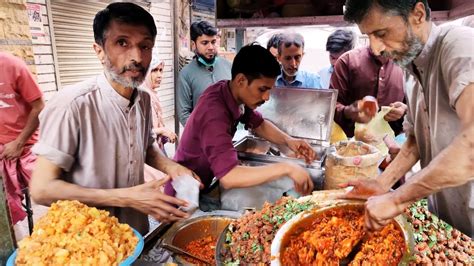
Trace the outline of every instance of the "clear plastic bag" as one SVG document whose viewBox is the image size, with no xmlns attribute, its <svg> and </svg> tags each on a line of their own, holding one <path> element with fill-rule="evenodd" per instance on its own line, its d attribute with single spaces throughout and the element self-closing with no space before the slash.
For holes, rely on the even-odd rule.
<svg viewBox="0 0 474 266">
<path fill-rule="evenodd" d="M 199 188 L 200 184 L 197 180 L 190 176 L 186 175 L 184 176 L 180 176 L 173 179 L 171 183 L 173 187 L 176 192 L 176 198 L 183 200 L 189 203 L 187 207 L 181 207 L 182 210 L 188 213 L 193 213 L 199 206 Z"/>
<path fill-rule="evenodd" d="M 395 138 L 394 132 L 387 121 L 383 118 L 391 111 L 392 107 L 384 106 L 382 108 L 368 124 L 355 123 L 355 130 L 354 134 L 356 140 L 372 145 L 378 148 L 384 157 L 388 154 L 388 149 L 383 140 L 385 136 L 390 136 L 391 138 Z"/>
</svg>

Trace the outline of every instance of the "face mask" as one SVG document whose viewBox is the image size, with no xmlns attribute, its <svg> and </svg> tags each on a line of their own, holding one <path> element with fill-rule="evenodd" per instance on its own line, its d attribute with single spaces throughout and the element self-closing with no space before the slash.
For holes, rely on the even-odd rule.
<svg viewBox="0 0 474 266">
<path fill-rule="evenodd" d="M 214 57 L 211 59 L 210 60 L 198 54 L 197 55 L 197 61 L 206 67 L 214 67 L 217 57 Z"/>
</svg>

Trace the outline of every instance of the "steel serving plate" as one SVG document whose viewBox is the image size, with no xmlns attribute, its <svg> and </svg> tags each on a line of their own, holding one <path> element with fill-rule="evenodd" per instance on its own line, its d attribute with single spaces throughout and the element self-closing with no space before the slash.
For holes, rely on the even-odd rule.
<svg viewBox="0 0 474 266">
<path fill-rule="evenodd" d="M 234 220 L 240 217 L 242 213 L 234 212 L 225 212 L 228 214 L 220 214 L 206 215 L 188 219 L 175 223 L 163 236 L 163 243 L 170 244 L 178 247 L 184 249 L 187 244 L 192 241 L 198 239 L 211 235 L 218 238 L 227 226 Z M 172 255 L 176 262 L 184 265 L 191 264 L 182 257 L 178 255 Z"/>
</svg>

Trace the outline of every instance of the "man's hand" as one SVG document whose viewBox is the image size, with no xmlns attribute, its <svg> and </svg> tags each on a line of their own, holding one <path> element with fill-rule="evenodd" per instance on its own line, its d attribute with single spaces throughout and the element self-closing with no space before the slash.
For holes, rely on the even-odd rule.
<svg viewBox="0 0 474 266">
<path fill-rule="evenodd" d="M 359 107 L 359 101 L 356 101 L 350 105 L 344 107 L 344 116 L 348 119 L 352 120 L 354 122 L 366 124 L 366 123 L 370 122 L 373 117 L 368 114 L 361 109 Z"/>
<path fill-rule="evenodd" d="M 367 199 L 375 195 L 379 195 L 383 194 L 387 192 L 376 180 L 372 179 L 365 180 L 357 180 L 338 185 L 342 188 L 352 186 L 353 188 L 345 194 L 341 196 L 341 198 L 348 199 Z"/>
<path fill-rule="evenodd" d="M 132 197 L 131 206 L 141 212 L 152 216 L 160 222 L 168 222 L 177 221 L 189 217 L 189 215 L 179 210 L 176 206 L 186 206 L 189 204 L 182 200 L 164 194 L 159 188 L 169 180 L 169 177 L 160 180 L 156 180 L 140 185 L 131 188 L 133 191 L 129 194 Z"/>
<path fill-rule="evenodd" d="M 177 139 L 177 135 L 172 131 L 164 127 L 162 127 L 154 129 L 155 134 L 156 134 L 159 136 L 167 137 L 168 138 L 170 143 L 175 143 Z"/>
<path fill-rule="evenodd" d="M 393 197 L 393 193 L 387 193 L 382 195 L 370 197 L 365 204 L 365 225 L 367 229 L 372 230 L 380 230 L 386 225 L 394 218 L 398 215 L 402 213 L 410 204 L 403 204 L 396 202 L 395 197 Z"/>
<path fill-rule="evenodd" d="M 161 132 L 161 135 L 168 138 L 170 143 L 175 143 L 177 139 L 177 135 L 172 131 L 168 129 L 164 128 L 163 129 Z"/>
<path fill-rule="evenodd" d="M 308 173 L 305 169 L 300 166 L 296 165 L 297 164 L 288 163 L 287 165 L 289 170 L 288 171 L 288 175 L 294 182 L 296 192 L 297 192 L 302 195 L 306 195 L 310 194 L 313 190 L 314 185 L 312 180 Z"/>
<path fill-rule="evenodd" d="M 385 120 L 391 122 L 391 121 L 395 121 L 401 119 L 405 114 L 407 110 L 407 105 L 401 102 L 395 102 L 390 104 L 390 107 L 392 107 L 391 111 L 386 115 L 384 117 Z"/>
<path fill-rule="evenodd" d="M 177 177 L 187 175 L 192 177 L 198 181 L 199 181 L 200 185 L 200 189 L 204 188 L 204 185 L 203 185 L 199 176 L 189 169 L 175 162 L 170 160 L 169 162 L 163 170 L 163 172 L 169 176 L 173 179 Z"/>
<path fill-rule="evenodd" d="M 286 142 L 287 146 L 295 153 L 296 157 L 297 158 L 304 159 L 307 164 L 309 164 L 315 160 L 316 154 L 314 150 L 312 148 L 306 141 L 290 137 L 286 140 Z"/>
<path fill-rule="evenodd" d="M 2 153 L 0 155 L 0 159 L 4 159 L 9 160 L 15 159 L 20 157 L 23 151 L 24 146 L 25 145 L 16 140 L 13 141 L 8 143 L 7 142 L 4 146 L 4 149 Z"/>
</svg>

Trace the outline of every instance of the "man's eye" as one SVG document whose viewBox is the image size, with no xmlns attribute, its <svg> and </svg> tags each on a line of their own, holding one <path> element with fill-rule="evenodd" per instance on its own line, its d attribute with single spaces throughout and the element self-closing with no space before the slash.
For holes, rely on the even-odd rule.
<svg viewBox="0 0 474 266">
<path fill-rule="evenodd" d="M 122 40 L 118 40 L 117 43 L 119 45 L 123 47 L 127 46 L 127 42 L 125 40 L 121 39 Z"/>
<path fill-rule="evenodd" d="M 386 33 L 384 32 L 376 32 L 374 35 L 379 38 L 380 38 L 384 37 Z"/>
<path fill-rule="evenodd" d="M 141 48 L 144 50 L 151 50 L 152 48 L 152 46 L 150 45 L 143 45 Z"/>
<path fill-rule="evenodd" d="M 216 44 L 216 40 L 212 40 L 214 41 L 210 42 L 214 45 Z"/>
<path fill-rule="evenodd" d="M 203 44 L 201 45 L 206 45 L 210 42 L 207 41 L 205 41 L 201 43 Z"/>
</svg>

